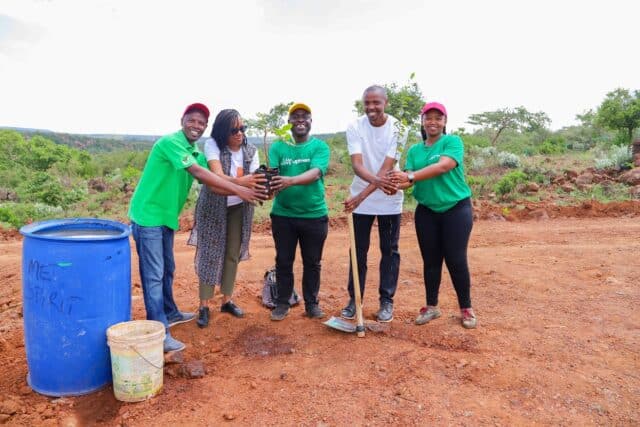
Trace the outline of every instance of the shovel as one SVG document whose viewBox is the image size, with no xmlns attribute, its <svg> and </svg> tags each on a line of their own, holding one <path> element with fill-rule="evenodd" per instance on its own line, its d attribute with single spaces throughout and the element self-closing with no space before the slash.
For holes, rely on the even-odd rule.
<svg viewBox="0 0 640 427">
<path fill-rule="evenodd" d="M 357 324 L 355 325 L 341 318 L 336 317 L 332 317 L 323 324 L 338 330 L 349 333 L 357 332 L 357 337 L 364 337 L 365 335 L 364 321 L 363 320 L 361 295 L 358 270 L 356 253 L 355 236 L 352 214 L 348 213 L 348 223 L 350 239 L 351 269 L 352 269 L 355 299 L 356 317 Z"/>
</svg>

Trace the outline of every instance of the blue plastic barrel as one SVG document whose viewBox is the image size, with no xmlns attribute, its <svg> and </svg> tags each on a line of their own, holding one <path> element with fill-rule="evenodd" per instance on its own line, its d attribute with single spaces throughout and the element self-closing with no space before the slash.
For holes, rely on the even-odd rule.
<svg viewBox="0 0 640 427">
<path fill-rule="evenodd" d="M 89 218 L 73 218 L 38 222 L 22 227 L 20 231 L 24 237 L 22 267 L 24 333 L 28 370 L 27 380 L 33 391 L 50 396 L 69 396 L 85 394 L 97 390 L 111 382 L 111 365 L 106 333 L 107 327 L 131 319 L 131 268 L 129 239 L 130 229 L 128 225 L 113 221 Z"/>
</svg>

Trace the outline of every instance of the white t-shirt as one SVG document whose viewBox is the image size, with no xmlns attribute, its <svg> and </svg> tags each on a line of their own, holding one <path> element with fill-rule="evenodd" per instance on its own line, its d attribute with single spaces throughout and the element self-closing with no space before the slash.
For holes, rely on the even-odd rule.
<svg viewBox="0 0 640 427">
<path fill-rule="evenodd" d="M 243 157 L 242 148 L 237 151 L 231 151 L 231 159 L 230 176 L 235 178 L 243 176 L 244 172 L 243 163 Z M 216 160 L 220 161 L 220 151 L 214 139 L 209 137 L 205 142 L 204 147 L 204 153 L 207 161 Z M 242 199 L 234 195 L 227 196 L 227 206 L 233 206 L 242 203 Z M 256 170 L 259 166 L 259 161 L 258 150 L 256 150 L 250 166 L 250 171 Z"/>
<path fill-rule="evenodd" d="M 361 154 L 364 167 L 374 175 L 378 173 L 386 157 L 394 158 L 398 161 L 406 143 L 407 137 L 406 131 L 401 135 L 396 125 L 397 119 L 388 114 L 385 125 L 378 127 L 373 127 L 365 114 L 347 127 L 346 136 L 349 155 Z M 382 190 L 376 189 L 355 209 L 353 213 L 372 215 L 385 215 L 398 214 L 402 213 L 403 193 L 400 189 L 395 195 L 386 195 Z M 353 180 L 350 190 L 351 196 L 357 195 L 370 184 L 356 175 Z"/>
</svg>

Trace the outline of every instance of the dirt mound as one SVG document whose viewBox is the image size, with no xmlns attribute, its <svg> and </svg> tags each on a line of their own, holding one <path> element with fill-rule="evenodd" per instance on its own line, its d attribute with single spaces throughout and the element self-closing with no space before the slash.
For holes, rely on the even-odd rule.
<svg viewBox="0 0 640 427">
<path fill-rule="evenodd" d="M 292 343 L 288 342 L 286 337 L 264 327 L 256 326 L 250 326 L 241 332 L 236 340 L 233 344 L 243 354 L 247 356 L 259 356 L 263 357 L 284 354 L 289 354 L 294 352 L 294 347 Z"/>
<path fill-rule="evenodd" d="M 18 230 L 8 230 L 0 229 L 0 241 L 7 241 L 19 239 L 21 236 Z"/>
<path fill-rule="evenodd" d="M 507 206 L 499 205 L 485 201 L 474 201 L 474 214 L 478 219 L 487 220 L 504 220 L 513 221 L 536 220 L 567 218 L 604 218 L 635 217 L 640 216 L 640 201 L 630 201 L 603 203 L 596 201 L 587 201 L 574 206 L 561 206 L 546 202 L 515 202 Z"/>
</svg>

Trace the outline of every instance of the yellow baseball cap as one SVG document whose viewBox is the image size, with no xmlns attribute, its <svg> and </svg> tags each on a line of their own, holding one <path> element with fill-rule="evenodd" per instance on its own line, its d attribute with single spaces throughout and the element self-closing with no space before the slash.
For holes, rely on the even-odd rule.
<svg viewBox="0 0 640 427">
<path fill-rule="evenodd" d="M 306 111 L 309 113 L 311 113 L 311 111 L 310 107 L 303 103 L 294 103 L 288 110 L 290 116 L 295 110 L 301 109 Z"/>
</svg>

